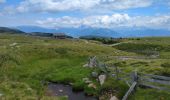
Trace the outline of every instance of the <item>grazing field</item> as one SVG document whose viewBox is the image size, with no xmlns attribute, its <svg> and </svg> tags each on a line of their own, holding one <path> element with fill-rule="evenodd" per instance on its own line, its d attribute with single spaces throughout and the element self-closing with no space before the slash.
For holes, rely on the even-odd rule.
<svg viewBox="0 0 170 100">
<path fill-rule="evenodd" d="M 127 42 L 118 45 L 112 46 L 107 46 L 95 41 L 91 41 L 76 39 L 55 39 L 38 37 L 34 37 L 22 35 L 0 35 L 0 99 L 5 100 L 34 100 L 38 99 L 45 100 L 67 100 L 67 97 L 50 97 L 46 96 L 46 92 L 47 82 L 53 82 L 67 84 L 71 84 L 76 91 L 80 90 L 84 90 L 87 94 L 92 95 L 99 96 L 101 93 L 101 91 L 107 91 L 108 89 L 115 90 L 113 94 L 115 94 L 118 98 L 122 98 L 122 97 L 129 87 L 125 83 L 120 81 L 118 82 L 110 77 L 108 78 L 102 87 L 95 79 L 91 78 L 91 73 L 95 70 L 91 68 L 83 67 L 87 62 L 88 57 L 95 56 L 100 60 L 106 63 L 110 67 L 108 67 L 111 72 L 113 71 L 112 65 L 118 66 L 122 70 L 126 72 L 130 72 L 136 70 L 143 73 L 155 74 L 159 75 L 170 76 L 170 38 L 152 38 L 130 39 L 126 39 Z M 141 88 L 140 91 L 135 93 L 131 98 L 133 100 L 170 100 L 170 94 L 167 92 L 157 91 L 150 89 L 145 89 Z M 82 79 L 87 77 L 92 80 L 96 87 L 95 89 L 88 87 L 86 83 Z M 108 98 L 107 94 L 102 97 Z"/>
</svg>

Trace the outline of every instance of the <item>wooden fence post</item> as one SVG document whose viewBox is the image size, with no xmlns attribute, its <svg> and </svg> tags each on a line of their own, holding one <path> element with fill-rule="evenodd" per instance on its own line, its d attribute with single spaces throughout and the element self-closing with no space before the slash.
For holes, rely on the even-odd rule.
<svg viewBox="0 0 170 100">
<path fill-rule="evenodd" d="M 128 91 L 127 92 L 122 99 L 123 100 L 127 100 L 130 95 L 131 95 L 134 90 L 135 92 L 138 82 L 138 76 L 137 71 L 136 71 L 132 73 L 132 84 Z"/>
<path fill-rule="evenodd" d="M 132 84 L 134 82 L 138 82 L 138 75 L 137 71 L 136 71 L 132 73 Z"/>
<path fill-rule="evenodd" d="M 117 66 L 115 66 L 116 75 L 116 79 L 119 80 L 119 71 Z"/>
</svg>

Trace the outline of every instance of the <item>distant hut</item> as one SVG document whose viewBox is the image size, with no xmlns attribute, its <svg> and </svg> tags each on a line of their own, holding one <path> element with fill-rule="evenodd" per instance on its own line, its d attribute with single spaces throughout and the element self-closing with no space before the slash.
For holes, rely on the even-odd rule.
<svg viewBox="0 0 170 100">
<path fill-rule="evenodd" d="M 54 33 L 54 38 L 57 39 L 64 39 L 73 38 L 70 36 L 65 35 L 67 34 L 62 33 L 56 33 L 55 35 Z"/>
</svg>

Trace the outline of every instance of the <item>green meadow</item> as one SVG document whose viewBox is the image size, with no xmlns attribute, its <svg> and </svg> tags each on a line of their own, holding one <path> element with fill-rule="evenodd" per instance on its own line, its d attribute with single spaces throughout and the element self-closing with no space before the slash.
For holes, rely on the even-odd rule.
<svg viewBox="0 0 170 100">
<path fill-rule="evenodd" d="M 114 65 L 118 66 L 121 70 L 128 73 L 129 72 L 136 70 L 143 73 L 170 76 L 170 37 L 149 38 L 131 38 L 124 40 L 122 44 L 117 45 L 113 46 L 105 45 L 99 42 L 90 40 L 74 39 L 56 39 L 41 37 L 37 37 L 22 35 L 6 35 L 2 34 L 4 35 L 0 35 L 0 95 L 1 93 L 0 99 L 5 100 L 38 100 L 36 99 L 45 100 L 67 100 L 67 97 L 50 97 L 46 95 L 47 82 L 53 82 L 65 84 L 71 84 L 75 91 L 84 90 L 87 94 L 97 96 L 101 95 L 101 91 L 107 91 L 108 89 L 115 90 L 113 94 L 120 98 L 125 94 L 129 87 L 124 82 L 120 81 L 118 82 L 114 79 L 109 76 L 103 86 L 100 86 L 98 82 L 95 79 L 91 78 L 91 73 L 95 70 L 99 70 L 97 69 L 83 67 L 88 61 L 88 57 L 96 56 L 101 61 L 107 64 L 110 72 L 114 70 L 112 67 Z M 158 90 L 148 89 L 139 88 L 130 98 L 130 100 L 170 100 L 170 93 Z M 97 88 L 95 89 L 89 87 L 84 83 L 82 79 L 87 77 L 90 78 L 95 84 Z"/>
</svg>

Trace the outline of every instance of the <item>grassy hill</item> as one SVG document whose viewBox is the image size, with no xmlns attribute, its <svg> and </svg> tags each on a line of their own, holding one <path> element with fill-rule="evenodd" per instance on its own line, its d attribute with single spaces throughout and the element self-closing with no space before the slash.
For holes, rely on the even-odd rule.
<svg viewBox="0 0 170 100">
<path fill-rule="evenodd" d="M 13 34 L 23 34 L 26 33 L 17 29 L 15 29 L 4 27 L 0 27 L 0 34 L 4 33 Z"/>
<path fill-rule="evenodd" d="M 91 72 L 95 69 L 86 68 L 82 66 L 87 63 L 88 57 L 93 56 L 97 56 L 97 58 L 109 65 L 115 64 L 126 72 L 136 70 L 140 71 L 144 73 L 150 73 L 162 75 L 169 75 L 169 67 L 164 67 L 162 64 L 169 63 L 169 59 L 170 52 L 169 48 L 170 38 L 153 38 L 131 39 L 126 39 L 127 43 L 123 43 L 119 45 L 113 46 L 107 46 L 95 41 L 90 41 L 78 39 L 63 39 L 65 40 L 47 38 L 43 37 L 37 37 L 21 35 L 7 35 L 1 34 L 0 37 L 0 94 L 4 94 L 0 98 L 8 100 L 34 100 L 38 98 L 45 98 L 46 85 L 41 84 L 48 81 L 68 84 L 68 83 L 72 84 L 74 90 L 84 90 L 88 94 L 92 94 L 98 96 L 100 95 L 100 91 L 109 87 L 113 87 L 113 90 L 118 88 L 118 93 L 114 93 L 121 98 L 127 90 L 128 88 L 126 84 L 122 82 L 117 82 L 111 79 L 108 79 L 103 87 L 100 86 L 95 79 L 92 79 L 97 87 L 97 89 L 90 88 L 84 83 L 82 79 L 86 77 L 90 77 Z M 166 98 L 169 94 L 165 92 L 156 91 L 149 89 L 140 89 L 142 90 L 131 99 L 138 100 L 137 98 L 141 98 L 140 100 L 160 100 L 163 96 L 164 100 L 169 100 L 170 98 Z M 153 59 L 152 57 L 159 52 L 159 57 Z M 157 53 L 145 53 L 150 50 Z M 114 71 L 110 65 L 109 70 Z M 56 97 L 56 99 L 62 100 L 63 97 L 60 98 Z M 141 58 L 141 57 L 146 57 L 149 59 Z M 129 58 L 125 60 L 125 56 Z M 140 97 L 144 95 L 147 97 Z M 139 58 L 133 58 L 137 56 Z M 153 94 L 148 94 L 151 92 Z"/>
</svg>

